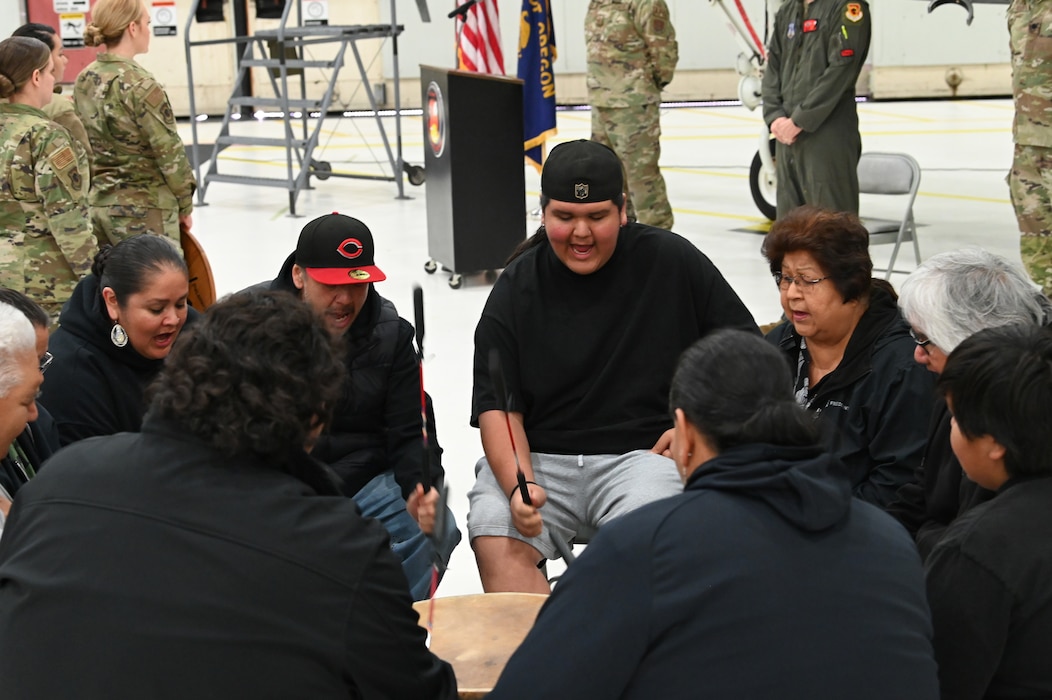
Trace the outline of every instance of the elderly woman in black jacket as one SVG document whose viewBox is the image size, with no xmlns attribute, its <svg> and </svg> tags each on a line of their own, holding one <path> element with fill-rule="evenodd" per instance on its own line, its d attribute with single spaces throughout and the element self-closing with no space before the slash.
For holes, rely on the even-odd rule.
<svg viewBox="0 0 1052 700">
<path fill-rule="evenodd" d="M 934 400 L 934 378 L 913 361 L 914 343 L 896 305 L 895 292 L 886 281 L 873 279 L 867 232 L 855 215 L 802 206 L 774 223 L 762 246 L 780 293 L 786 321 L 768 334 L 768 339 L 783 352 L 792 370 L 797 402 L 817 415 L 823 429 L 827 447 L 845 463 L 855 496 L 883 508 L 892 501 L 898 488 L 912 479 L 915 468 L 919 465 L 926 441 L 926 428 Z"/>
</svg>

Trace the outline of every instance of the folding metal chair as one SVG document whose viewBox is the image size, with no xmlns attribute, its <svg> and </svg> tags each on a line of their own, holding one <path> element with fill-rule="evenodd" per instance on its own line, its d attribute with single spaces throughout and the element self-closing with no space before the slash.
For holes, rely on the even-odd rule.
<svg viewBox="0 0 1052 700">
<path fill-rule="evenodd" d="M 902 242 L 912 241 L 916 264 L 920 264 L 921 260 L 913 211 L 913 206 L 919 186 L 921 175 L 919 164 L 912 156 L 902 153 L 862 153 L 858 165 L 859 191 L 863 194 L 900 196 L 906 203 L 902 219 L 886 219 L 861 216 L 862 222 L 870 235 L 870 245 L 895 244 L 887 268 L 874 268 L 875 271 L 885 271 L 885 279 L 889 279 L 893 271 L 905 274 L 910 271 L 895 269 L 895 264 Z"/>
</svg>

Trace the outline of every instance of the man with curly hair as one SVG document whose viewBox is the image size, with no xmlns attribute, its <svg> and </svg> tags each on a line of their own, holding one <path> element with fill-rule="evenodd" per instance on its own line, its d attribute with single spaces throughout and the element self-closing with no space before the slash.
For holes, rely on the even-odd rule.
<svg viewBox="0 0 1052 700">
<path fill-rule="evenodd" d="M 151 408 L 140 433 L 122 433 L 79 442 L 56 454 L 40 474 L 20 490 L 0 551 L 0 670 L 6 699 L 57 698 L 167 697 L 456 698 L 453 670 L 427 650 L 397 558 L 389 551 L 384 530 L 343 497 L 330 470 L 306 453 L 328 418 L 345 372 L 327 333 L 308 307 L 285 293 L 239 294 L 211 308 L 192 334 L 181 339 L 151 390 Z"/>
</svg>

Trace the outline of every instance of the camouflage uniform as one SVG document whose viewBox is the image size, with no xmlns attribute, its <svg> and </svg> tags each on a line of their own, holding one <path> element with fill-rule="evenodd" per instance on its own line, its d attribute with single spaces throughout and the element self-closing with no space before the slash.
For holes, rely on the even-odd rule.
<svg viewBox="0 0 1052 700">
<path fill-rule="evenodd" d="M 45 106 L 43 110 L 48 119 L 64 127 L 73 138 L 73 147 L 78 153 L 78 160 L 82 155 L 89 166 L 89 173 L 92 160 L 92 153 L 89 139 L 83 124 L 77 115 L 71 98 L 56 93 L 50 102 Z"/>
<path fill-rule="evenodd" d="M 1052 161 L 1052 0 L 1013 0 L 1008 10 L 1008 19 L 1013 77 L 1013 95 L 1016 109 L 1013 127 L 1014 155 L 1013 165 L 1007 179 L 1021 234 L 1020 243 L 1021 258 L 1032 279 L 1041 286 L 1046 295 L 1052 295 Z"/>
<path fill-rule="evenodd" d="M 4 241 L 0 253 L 0 285 L 22 292 L 41 305 L 55 321 L 64 302 L 69 299 L 78 281 L 88 274 L 98 246 L 90 224 L 88 205 L 88 165 L 73 148 L 73 139 L 65 129 L 50 121 L 41 110 L 23 104 L 0 104 L 0 235 Z"/>
<path fill-rule="evenodd" d="M 629 196 L 629 213 L 634 212 L 640 222 L 668 230 L 673 227 L 673 215 L 667 196 L 665 181 L 659 169 L 660 147 L 660 111 L 661 89 L 672 80 L 678 57 L 678 47 L 665 0 L 591 0 L 586 16 L 587 82 L 591 115 L 592 139 L 611 147 L 622 160 Z"/>
<path fill-rule="evenodd" d="M 813 0 L 786 0 L 778 11 L 767 48 L 767 61 L 762 82 L 763 116 L 769 127 L 779 117 L 789 117 L 802 131 L 791 146 L 776 142 L 777 214 L 780 218 L 798 205 L 811 204 L 839 211 L 859 212 L 857 169 L 861 148 L 854 88 L 868 52 L 871 34 L 870 6 L 862 0 Z"/>
<path fill-rule="evenodd" d="M 180 239 L 178 215 L 190 215 L 196 185 L 167 95 L 151 74 L 132 60 L 103 52 L 78 75 L 73 92 L 76 111 L 87 131 L 94 156 L 90 200 L 95 225 L 113 242 L 144 232 L 167 235 L 178 247 Z"/>
</svg>

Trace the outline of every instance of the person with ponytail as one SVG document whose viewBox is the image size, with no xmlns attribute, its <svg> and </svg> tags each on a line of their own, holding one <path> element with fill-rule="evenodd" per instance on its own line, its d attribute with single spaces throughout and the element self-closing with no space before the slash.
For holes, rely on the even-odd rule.
<svg viewBox="0 0 1052 700">
<path fill-rule="evenodd" d="M 92 273 L 76 287 L 60 318 L 60 327 L 51 338 L 50 349 L 55 359 L 43 385 L 40 400 L 54 418 L 62 446 L 90 437 L 126 431 L 138 432 L 146 409 L 144 388 L 161 370 L 188 317 L 188 271 L 181 254 L 167 238 L 145 234 L 126 239 L 115 246 L 104 245 L 94 262 Z"/>
<path fill-rule="evenodd" d="M 69 58 L 66 54 L 61 40 L 53 27 L 45 24 L 31 22 L 21 26 L 11 35 L 35 38 L 50 47 L 53 64 L 53 71 L 55 83 L 53 98 L 42 108 L 48 118 L 66 129 L 73 138 L 73 146 L 78 152 L 78 157 L 82 155 L 90 167 L 91 161 L 91 146 L 83 124 L 77 115 L 71 97 L 62 95 L 62 87 Z"/>
<path fill-rule="evenodd" d="M 150 13 L 140 0 L 99 0 L 95 2 L 84 35 L 86 46 L 105 46 L 105 50 L 78 75 L 74 89 L 75 108 L 88 133 L 94 155 L 90 198 L 92 216 L 97 228 L 112 244 L 139 233 L 163 234 L 180 246 L 180 228 L 191 229 L 195 181 L 167 94 L 154 77 L 134 60 L 135 56 L 148 52 L 150 43 Z"/>
<path fill-rule="evenodd" d="M 708 335 L 684 351 L 672 380 L 669 405 L 675 427 L 670 450 L 685 488 L 683 493 L 642 507 L 606 525 L 561 578 L 526 639 L 508 663 L 489 700 L 532 697 L 773 699 L 788 700 L 822 697 L 933 700 L 939 695 L 922 566 L 909 534 L 880 509 L 852 497 L 851 481 L 837 458 L 826 451 L 812 417 L 795 402 L 789 372 L 778 350 L 754 334 L 725 328 Z"/>
<path fill-rule="evenodd" d="M 51 102 L 55 80 L 52 48 L 35 38 L 18 36 L 0 41 L 0 97 L 9 100 L 0 107 L 0 285 L 24 293 L 44 308 L 53 324 L 79 280 L 89 273 L 92 259 L 98 248 L 89 218 L 88 203 L 89 165 L 67 130 L 49 119 L 43 110 Z"/>
</svg>

